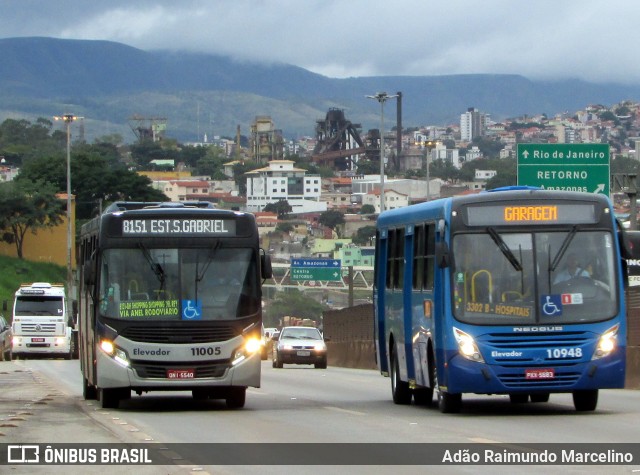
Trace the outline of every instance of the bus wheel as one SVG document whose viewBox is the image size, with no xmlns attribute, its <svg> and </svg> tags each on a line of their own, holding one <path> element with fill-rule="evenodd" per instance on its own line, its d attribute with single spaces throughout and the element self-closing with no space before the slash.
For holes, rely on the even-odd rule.
<svg viewBox="0 0 640 475">
<path fill-rule="evenodd" d="M 598 400 L 598 390 L 582 390 L 578 391 L 573 391 L 573 398 L 575 409 L 578 411 L 593 411 L 596 409 Z"/>
<path fill-rule="evenodd" d="M 414 389 L 413 392 L 414 400 L 416 405 L 427 406 L 431 404 L 433 399 L 433 388 L 420 388 L 418 389 Z"/>
<path fill-rule="evenodd" d="M 441 390 L 438 383 L 437 372 L 438 371 L 434 371 L 434 386 L 436 390 L 438 406 L 440 412 L 445 413 L 456 413 L 460 412 L 462 405 L 462 396 L 460 393 L 454 394 Z"/>
<path fill-rule="evenodd" d="M 83 396 L 85 400 L 95 400 L 97 397 L 97 391 L 95 386 L 89 384 L 87 379 L 83 377 Z"/>
<path fill-rule="evenodd" d="M 549 401 L 550 394 L 548 393 L 535 393 L 537 394 L 532 394 L 530 395 L 530 399 L 532 403 L 545 403 Z"/>
<path fill-rule="evenodd" d="M 119 392 L 118 388 L 100 388 L 99 391 L 101 407 L 107 409 L 105 408 L 110 408 L 117 409 L 119 405 L 120 398 L 119 397 Z"/>
<path fill-rule="evenodd" d="M 510 402 L 513 404 L 522 404 L 527 403 L 529 399 L 529 395 L 526 393 L 512 393 L 514 394 L 509 394 Z"/>
<path fill-rule="evenodd" d="M 205 389 L 196 389 L 192 391 L 192 396 L 194 400 L 205 400 L 209 398 L 209 392 Z"/>
<path fill-rule="evenodd" d="M 246 396 L 246 388 L 242 387 L 235 387 L 229 389 L 229 393 L 226 398 L 226 402 L 227 408 L 232 409 L 236 409 L 243 408 L 245 404 Z"/>
<path fill-rule="evenodd" d="M 392 396 L 394 404 L 405 405 L 410 404 L 412 395 L 408 383 L 401 380 L 399 372 L 399 364 L 397 354 L 394 346 L 391 356 L 392 357 L 391 368 L 391 378 Z"/>
</svg>

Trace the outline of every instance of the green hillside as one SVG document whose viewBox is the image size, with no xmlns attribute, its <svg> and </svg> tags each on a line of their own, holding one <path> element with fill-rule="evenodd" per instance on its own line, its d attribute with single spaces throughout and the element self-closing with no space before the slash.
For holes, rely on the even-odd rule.
<svg viewBox="0 0 640 475">
<path fill-rule="evenodd" d="M 9 322 L 11 320 L 13 299 L 15 292 L 21 283 L 32 282 L 41 282 L 64 283 L 66 279 L 66 267 L 50 263 L 35 262 L 4 256 L 0 256 L 0 302 L 7 302 L 8 309 L 2 312 Z"/>
</svg>

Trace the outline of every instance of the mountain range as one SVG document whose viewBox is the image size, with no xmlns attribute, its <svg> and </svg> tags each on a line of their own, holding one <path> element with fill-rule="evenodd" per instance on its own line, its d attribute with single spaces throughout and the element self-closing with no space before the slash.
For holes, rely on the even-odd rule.
<svg viewBox="0 0 640 475">
<path fill-rule="evenodd" d="M 130 118 L 165 118 L 167 122 L 166 136 L 182 141 L 200 141 L 205 134 L 235 136 L 238 124 L 243 135 L 248 135 L 256 116 L 270 116 L 286 138 L 315 135 L 316 122 L 325 118 L 327 111 L 333 108 L 343 109 L 347 119 L 366 130 L 380 126 L 380 104 L 364 97 L 382 91 L 392 94 L 402 92 L 402 121 L 404 127 L 457 124 L 461 113 L 473 106 L 496 120 L 524 115 L 572 113 L 590 104 L 612 105 L 624 100 L 640 101 L 640 85 L 598 84 L 578 80 L 536 81 L 517 75 L 483 74 L 436 76 L 402 76 L 331 78 L 288 64 L 240 62 L 228 57 L 184 52 L 145 51 L 115 42 L 86 40 L 69 40 L 38 37 L 0 39 L 0 121 L 10 118 L 34 119 L 70 113 L 84 117 L 86 139 L 119 132 L 129 142 L 134 140 Z M 388 101 L 384 111 L 386 130 L 395 125 L 396 111 L 394 101 Z"/>
</svg>

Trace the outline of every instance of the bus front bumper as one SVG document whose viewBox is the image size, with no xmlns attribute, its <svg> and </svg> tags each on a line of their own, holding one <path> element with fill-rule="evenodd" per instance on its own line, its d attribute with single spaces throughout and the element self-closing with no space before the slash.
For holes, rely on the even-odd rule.
<svg viewBox="0 0 640 475">
<path fill-rule="evenodd" d="M 623 388 L 625 380 L 625 367 L 624 358 L 613 355 L 601 359 L 583 362 L 565 363 L 561 365 L 526 365 L 512 366 L 474 362 L 455 354 L 448 362 L 446 384 L 446 390 L 450 393 L 507 394 L 530 392 L 569 392 L 577 390 L 615 388 Z M 540 378 L 531 376 L 537 374 L 545 376 Z M 621 353 L 624 354 L 625 348 L 621 348 Z"/>
<path fill-rule="evenodd" d="M 261 356 L 259 351 L 240 361 L 234 363 L 228 360 L 215 360 L 191 364 L 187 362 L 176 363 L 157 361 L 136 361 L 130 364 L 125 364 L 99 350 L 97 350 L 97 386 L 101 388 L 122 388 L 127 387 L 144 391 L 159 390 L 171 391 L 176 390 L 190 390 L 201 388 L 236 386 L 260 387 L 261 365 Z"/>
</svg>

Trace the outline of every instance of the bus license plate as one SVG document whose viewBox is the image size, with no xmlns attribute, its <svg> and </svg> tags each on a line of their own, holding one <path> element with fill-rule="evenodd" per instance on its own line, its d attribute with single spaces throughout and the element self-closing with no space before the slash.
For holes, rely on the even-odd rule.
<svg viewBox="0 0 640 475">
<path fill-rule="evenodd" d="M 167 369 L 167 379 L 193 379 L 195 376 L 195 369 Z"/>
<path fill-rule="evenodd" d="M 46 340 L 43 338 L 37 338 L 33 337 L 35 338 L 31 338 L 31 342 L 38 343 L 42 343 Z"/>
<path fill-rule="evenodd" d="M 297 356 L 310 356 L 310 351 L 306 350 L 301 350 L 297 351 Z"/>
<path fill-rule="evenodd" d="M 537 368 L 535 369 L 525 369 L 525 378 L 529 380 L 552 379 L 556 376 L 553 368 L 549 368 L 541 369 Z"/>
</svg>

